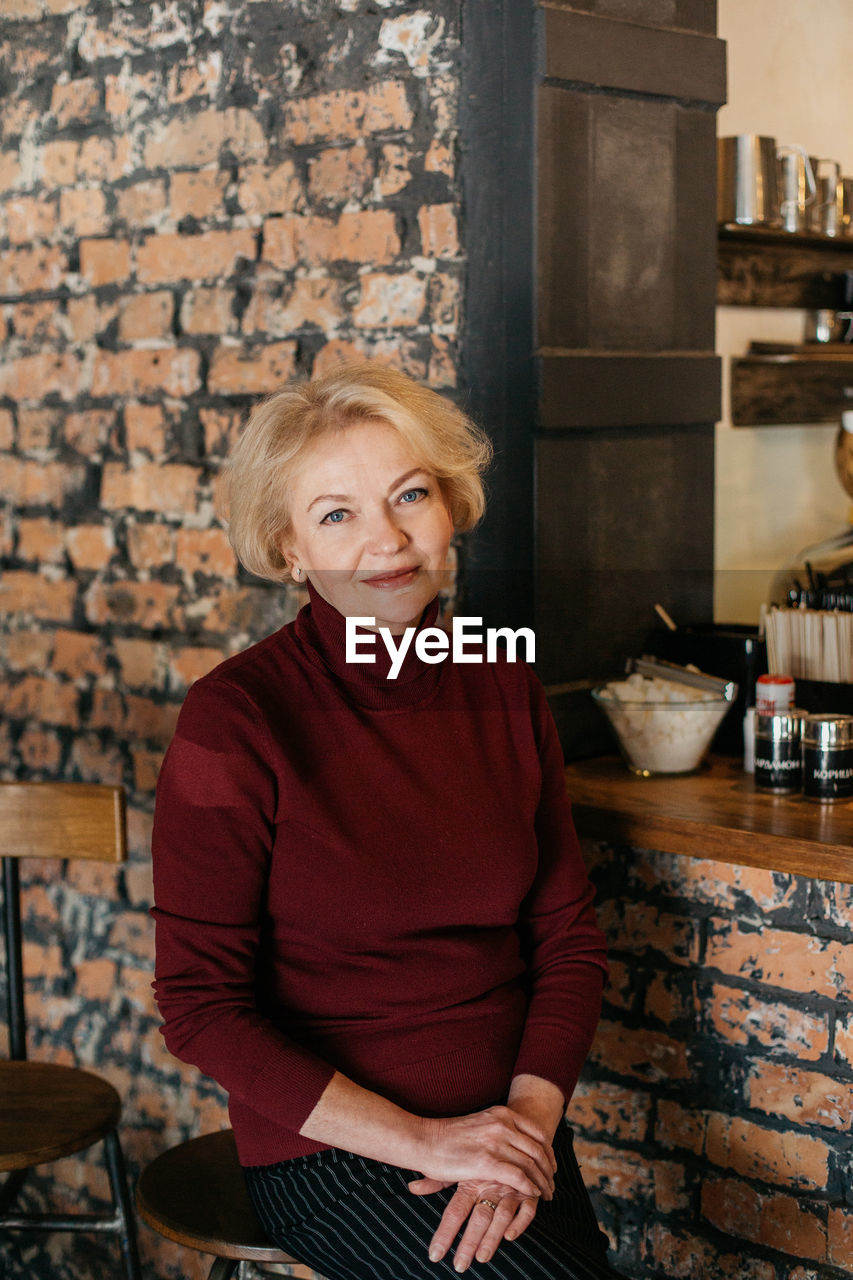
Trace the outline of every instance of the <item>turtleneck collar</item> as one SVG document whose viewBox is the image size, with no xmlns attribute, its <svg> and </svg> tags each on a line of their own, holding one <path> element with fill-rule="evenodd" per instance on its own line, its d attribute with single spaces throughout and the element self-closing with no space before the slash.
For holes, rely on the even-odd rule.
<svg viewBox="0 0 853 1280">
<path fill-rule="evenodd" d="M 373 651 L 377 660 L 373 663 L 346 663 L 346 618 L 319 594 L 308 582 L 309 604 L 301 609 L 295 621 L 296 635 L 312 661 L 330 674 L 339 683 L 344 685 L 353 701 L 371 710 L 400 710 L 413 707 L 430 699 L 442 680 L 445 663 L 426 664 L 417 656 L 413 638 L 395 679 L 389 679 L 391 657 L 381 636 L 377 632 Z M 417 626 L 418 631 L 435 625 L 440 610 L 437 596 L 426 608 Z M 375 634 L 358 627 L 359 634 Z"/>
</svg>

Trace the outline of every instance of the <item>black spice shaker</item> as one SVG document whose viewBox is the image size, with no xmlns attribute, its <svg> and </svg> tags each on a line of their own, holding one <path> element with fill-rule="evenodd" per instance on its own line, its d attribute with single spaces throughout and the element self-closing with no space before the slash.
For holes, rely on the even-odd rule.
<svg viewBox="0 0 853 1280">
<path fill-rule="evenodd" d="M 756 789 L 777 794 L 797 794 L 802 788 L 801 725 L 802 712 L 792 708 L 785 712 L 755 715 L 755 745 L 754 776 Z"/>
<path fill-rule="evenodd" d="M 804 716 L 802 726 L 803 794 L 810 800 L 826 803 L 846 800 L 853 797 L 853 715 L 809 714 Z"/>
</svg>

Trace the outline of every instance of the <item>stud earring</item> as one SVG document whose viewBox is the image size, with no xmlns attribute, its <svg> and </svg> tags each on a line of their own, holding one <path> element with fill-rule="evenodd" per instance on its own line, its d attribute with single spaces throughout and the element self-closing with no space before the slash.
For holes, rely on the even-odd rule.
<svg viewBox="0 0 853 1280">
<path fill-rule="evenodd" d="M 302 569 L 298 567 L 294 567 L 292 570 L 292 575 L 297 582 L 302 580 Z"/>
</svg>

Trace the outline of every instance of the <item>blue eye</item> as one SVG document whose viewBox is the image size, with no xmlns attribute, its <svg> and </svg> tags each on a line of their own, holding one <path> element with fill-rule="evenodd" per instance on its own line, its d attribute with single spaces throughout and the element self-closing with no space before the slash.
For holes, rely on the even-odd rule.
<svg viewBox="0 0 853 1280">
<path fill-rule="evenodd" d="M 323 517 L 322 523 L 336 524 L 342 522 L 345 516 L 343 509 L 338 509 L 329 513 Z"/>
<path fill-rule="evenodd" d="M 404 503 L 410 504 L 417 501 L 422 496 L 426 495 L 428 491 L 426 488 L 415 488 L 404 492 L 401 496 L 400 500 Z"/>
</svg>

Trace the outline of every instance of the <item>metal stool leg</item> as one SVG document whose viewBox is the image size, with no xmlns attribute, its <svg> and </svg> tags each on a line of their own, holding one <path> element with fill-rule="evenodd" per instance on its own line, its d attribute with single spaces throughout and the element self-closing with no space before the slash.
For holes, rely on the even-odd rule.
<svg viewBox="0 0 853 1280">
<path fill-rule="evenodd" d="M 142 1280 L 142 1274 L 139 1260 L 135 1216 L 128 1189 L 124 1159 L 117 1132 L 113 1130 L 105 1136 L 104 1143 L 106 1161 L 112 1192 L 114 1206 L 120 1225 L 120 1241 L 125 1273 L 128 1280 Z"/>
<path fill-rule="evenodd" d="M 224 1258 L 216 1258 L 208 1275 L 208 1280 L 231 1280 L 235 1273 L 239 1264 L 237 1260 Z"/>
</svg>

